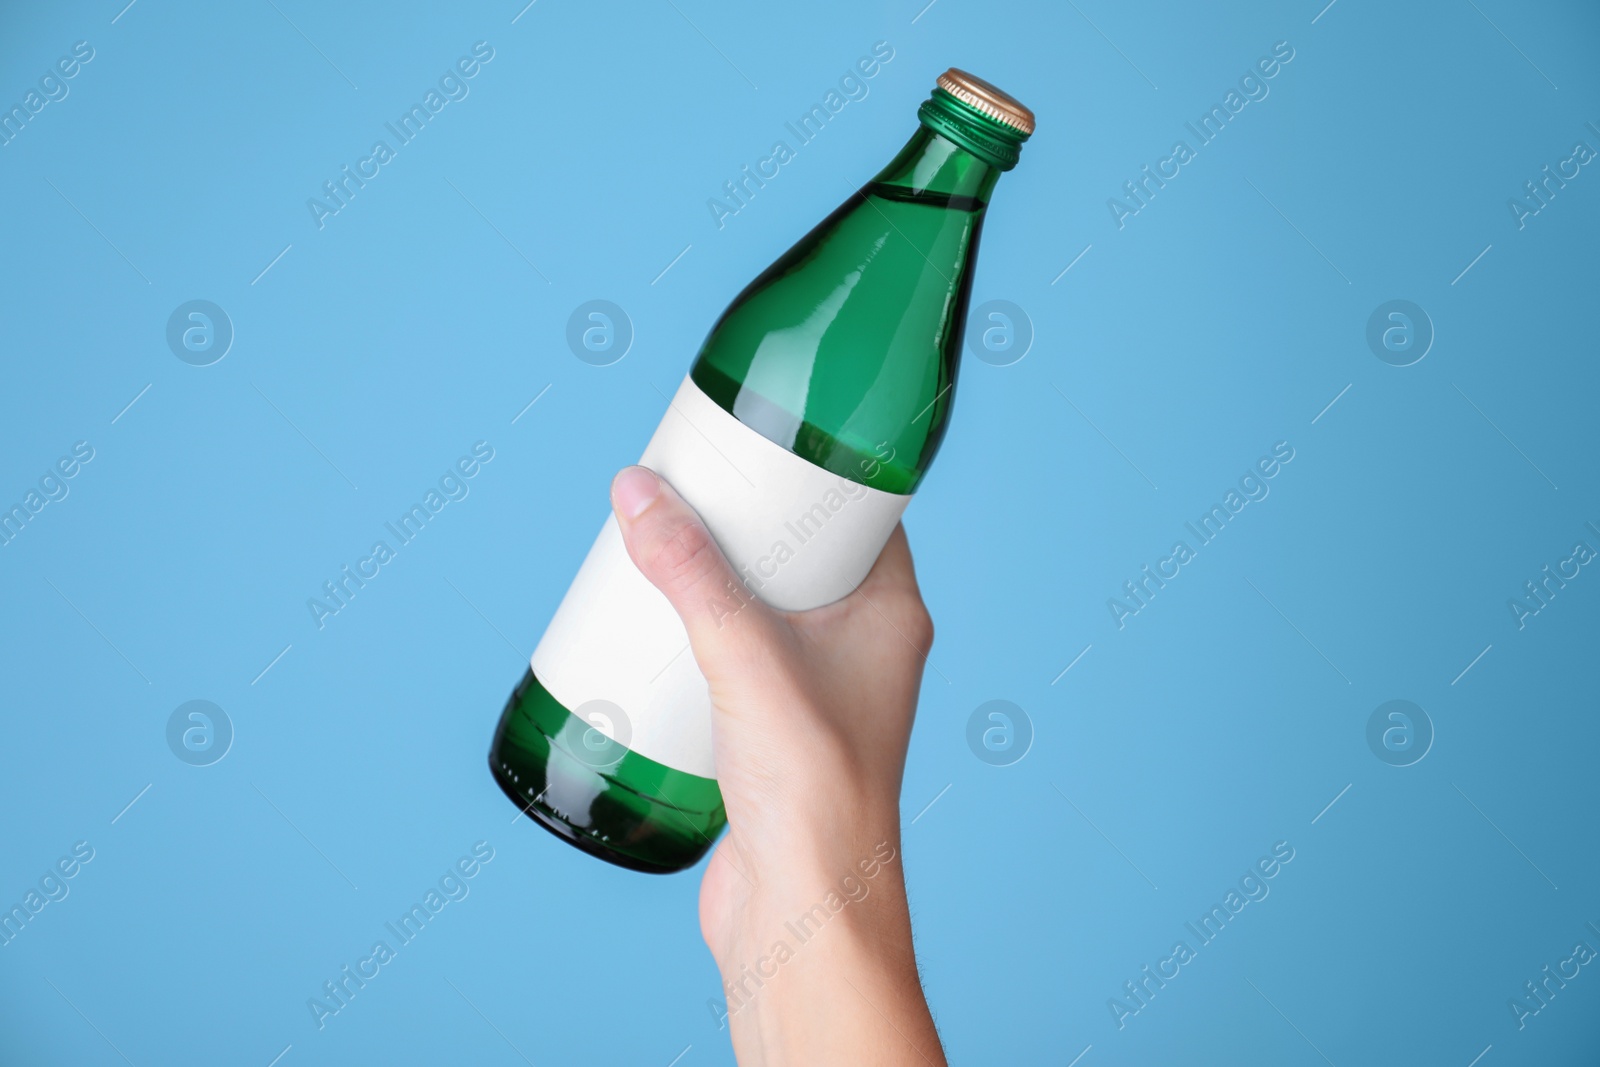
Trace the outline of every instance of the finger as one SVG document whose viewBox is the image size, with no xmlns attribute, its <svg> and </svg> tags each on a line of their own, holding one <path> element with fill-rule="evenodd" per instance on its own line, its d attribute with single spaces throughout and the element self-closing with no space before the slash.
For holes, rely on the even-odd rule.
<svg viewBox="0 0 1600 1067">
<path fill-rule="evenodd" d="M 670 485 L 646 467 L 632 466 L 621 471 L 612 483 L 612 501 L 627 551 L 639 570 L 669 601 L 684 623 L 695 657 L 708 672 L 719 659 L 746 647 L 773 620 L 769 610 L 738 578 L 704 523 Z"/>
</svg>

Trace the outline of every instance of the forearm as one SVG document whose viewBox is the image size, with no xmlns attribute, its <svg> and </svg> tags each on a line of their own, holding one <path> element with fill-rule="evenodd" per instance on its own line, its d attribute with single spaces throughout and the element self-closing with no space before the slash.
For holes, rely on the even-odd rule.
<svg viewBox="0 0 1600 1067">
<path fill-rule="evenodd" d="M 886 836 L 853 860 L 816 865 L 751 894 L 736 918 L 725 959 L 719 959 L 733 1044 L 741 1067 L 807 1064 L 943 1065 L 945 1061 L 920 983 L 912 947 L 910 921 L 896 843 Z"/>
</svg>

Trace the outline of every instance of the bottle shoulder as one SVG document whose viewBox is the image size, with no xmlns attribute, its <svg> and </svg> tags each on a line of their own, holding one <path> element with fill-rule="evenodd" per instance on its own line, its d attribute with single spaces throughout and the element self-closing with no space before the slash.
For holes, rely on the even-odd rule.
<svg viewBox="0 0 1600 1067">
<path fill-rule="evenodd" d="M 910 492 L 937 450 L 952 397 L 973 261 L 985 207 L 974 198 L 874 184 L 855 195 L 775 262 L 734 300 L 708 336 L 691 373 L 710 397 L 765 436 L 827 468 L 890 492 Z"/>
</svg>

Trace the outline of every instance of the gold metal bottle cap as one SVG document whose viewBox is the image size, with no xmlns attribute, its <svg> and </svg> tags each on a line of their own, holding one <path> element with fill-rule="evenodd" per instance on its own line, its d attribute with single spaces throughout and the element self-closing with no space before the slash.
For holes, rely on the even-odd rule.
<svg viewBox="0 0 1600 1067">
<path fill-rule="evenodd" d="M 959 100 L 995 120 L 1030 135 L 1035 131 L 1035 116 L 1031 110 L 1013 97 L 989 83 L 953 66 L 938 78 L 936 85 Z"/>
</svg>

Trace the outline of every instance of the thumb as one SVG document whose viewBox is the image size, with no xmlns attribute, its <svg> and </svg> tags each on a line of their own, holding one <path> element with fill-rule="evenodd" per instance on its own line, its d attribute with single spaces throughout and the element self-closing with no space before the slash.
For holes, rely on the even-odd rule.
<svg viewBox="0 0 1600 1067">
<path fill-rule="evenodd" d="M 708 675 L 730 655 L 736 655 L 774 623 L 774 615 L 739 579 L 703 521 L 669 484 L 647 468 L 632 465 L 619 472 L 612 484 L 611 497 L 626 549 L 641 573 L 668 599 L 685 626 L 696 659 Z"/>
</svg>

